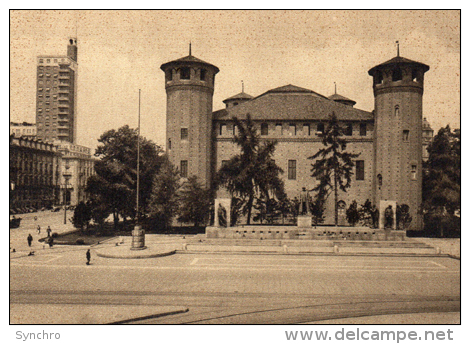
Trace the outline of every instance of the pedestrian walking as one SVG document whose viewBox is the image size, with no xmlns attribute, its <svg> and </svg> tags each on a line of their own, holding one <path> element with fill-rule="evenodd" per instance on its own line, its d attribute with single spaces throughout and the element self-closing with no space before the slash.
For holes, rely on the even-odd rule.
<svg viewBox="0 0 470 344">
<path fill-rule="evenodd" d="M 46 231 L 47 231 L 47 237 L 50 237 L 51 235 L 51 229 L 49 225 Z"/>
<path fill-rule="evenodd" d="M 87 260 L 86 265 L 90 265 L 91 256 L 90 249 L 88 249 L 86 253 L 86 258 Z"/>
<path fill-rule="evenodd" d="M 33 238 L 31 234 L 30 233 L 27 238 L 28 245 L 30 248 L 33 240 Z"/>
<path fill-rule="evenodd" d="M 37 227 L 38 236 L 39 234 L 40 236 L 41 229 L 39 224 Z"/>
</svg>

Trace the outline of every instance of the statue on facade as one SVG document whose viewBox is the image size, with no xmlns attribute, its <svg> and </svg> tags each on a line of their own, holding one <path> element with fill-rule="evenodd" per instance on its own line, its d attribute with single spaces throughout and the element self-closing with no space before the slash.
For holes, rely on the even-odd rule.
<svg viewBox="0 0 470 344">
<path fill-rule="evenodd" d="M 387 229 L 392 229 L 393 227 L 393 210 L 391 205 L 389 205 L 385 210 L 384 214 L 385 218 L 385 223 L 384 228 Z"/>
<path fill-rule="evenodd" d="M 375 205 L 372 208 L 371 212 L 372 222 L 372 227 L 374 228 L 378 228 L 379 226 L 379 211 Z"/>
<path fill-rule="evenodd" d="M 299 215 L 306 215 L 310 214 L 309 203 L 309 196 L 308 192 L 304 186 L 300 194 L 300 204 Z"/>
<path fill-rule="evenodd" d="M 219 227 L 227 227 L 227 212 L 225 208 L 222 204 L 219 203 L 217 213 L 219 225 Z"/>
</svg>

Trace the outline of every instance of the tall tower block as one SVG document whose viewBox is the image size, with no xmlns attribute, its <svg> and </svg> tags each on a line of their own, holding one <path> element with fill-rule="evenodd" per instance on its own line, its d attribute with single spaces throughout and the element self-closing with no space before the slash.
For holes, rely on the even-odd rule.
<svg viewBox="0 0 470 344">
<path fill-rule="evenodd" d="M 166 134 L 166 147 L 171 162 L 180 170 L 182 177 L 189 177 L 195 174 L 201 183 L 208 187 L 211 182 L 211 143 L 212 121 L 212 109 L 215 75 L 220 71 L 217 67 L 192 56 L 190 50 L 190 55 L 164 64 L 160 67 L 165 73 L 165 86 L 167 95 Z"/>
<path fill-rule="evenodd" d="M 60 140 L 75 143 L 76 139 L 77 125 L 76 115 L 77 117 L 78 63 L 77 61 L 78 55 L 76 38 L 70 38 L 67 48 L 67 55 L 46 55 L 37 57 L 37 73 L 36 112 L 37 137 L 44 141 L 49 141 Z"/>
<path fill-rule="evenodd" d="M 407 204 L 410 208 L 410 214 L 413 218 L 409 230 L 420 230 L 422 226 L 422 217 L 419 210 L 422 202 L 422 101 L 424 81 L 424 73 L 429 70 L 429 66 L 402 57 L 398 56 L 369 70 L 369 75 L 373 76 L 373 88 L 375 100 L 375 114 L 374 151 L 375 155 L 374 174 L 375 178 L 373 183 L 375 202 L 378 206 L 380 200 L 392 200 L 400 204 Z"/>
</svg>

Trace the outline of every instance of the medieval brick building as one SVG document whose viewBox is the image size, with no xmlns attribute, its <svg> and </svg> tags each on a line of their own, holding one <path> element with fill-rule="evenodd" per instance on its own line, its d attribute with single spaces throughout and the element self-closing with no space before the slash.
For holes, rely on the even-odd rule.
<svg viewBox="0 0 470 344">
<path fill-rule="evenodd" d="M 287 85 L 269 90 L 259 96 L 253 97 L 243 92 L 224 100 L 227 108 L 212 112 L 215 76 L 220 69 L 191 55 L 164 64 L 160 67 L 165 73 L 165 84 L 167 95 L 167 149 L 171 162 L 179 168 L 183 178 L 195 174 L 206 186 L 210 185 L 215 172 L 239 150 L 231 140 L 236 130 L 232 118 L 244 119 L 248 113 L 256 125 L 263 140 L 274 140 L 278 142 L 274 158 L 276 162 L 284 171 L 283 177 L 288 198 L 296 197 L 303 186 L 311 190 L 318 181 L 311 177 L 311 160 L 307 159 L 322 148 L 320 135 L 324 130 L 329 117 L 334 112 L 345 129 L 345 136 L 348 142 L 347 151 L 360 154 L 355 163 L 355 168 L 351 188 L 345 193 L 340 191 L 339 212 L 339 224 L 346 224 L 345 210 L 354 199 L 361 205 L 368 199 L 378 206 L 380 200 L 392 200 L 400 204 L 409 204 L 413 221 L 410 229 L 421 229 L 421 217 L 419 213 L 421 201 L 422 169 L 422 100 L 425 72 L 430 69 L 427 65 L 398 56 L 372 68 L 368 72 L 372 78 L 375 103 L 373 112 L 356 109 L 354 101 L 338 94 L 326 97 L 311 90 L 292 85 Z M 325 223 L 334 223 L 334 197 L 328 197 Z M 217 197 L 223 197 L 224 190 L 220 190 Z"/>
</svg>

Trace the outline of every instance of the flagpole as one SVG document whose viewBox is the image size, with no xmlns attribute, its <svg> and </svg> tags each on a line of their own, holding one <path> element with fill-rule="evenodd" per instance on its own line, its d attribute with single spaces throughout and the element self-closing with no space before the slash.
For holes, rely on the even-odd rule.
<svg viewBox="0 0 470 344">
<path fill-rule="evenodd" d="M 141 91 L 139 88 L 139 99 L 138 116 L 137 145 L 137 182 L 136 203 L 136 225 L 140 224 L 139 223 L 139 200 L 140 180 L 140 119 L 141 95 Z"/>
<path fill-rule="evenodd" d="M 139 96 L 138 117 L 137 140 L 137 178 L 136 193 L 136 222 L 134 228 L 132 232 L 132 241 L 131 250 L 141 250 L 146 249 L 145 242 L 145 232 L 139 224 L 139 200 L 140 178 L 140 123 L 141 101 L 141 91 L 139 88 Z"/>
</svg>

